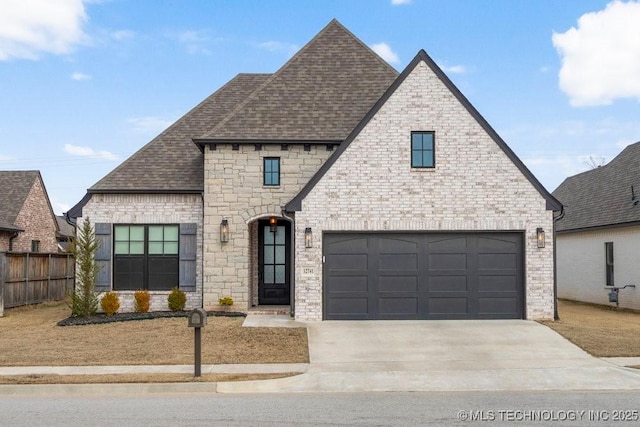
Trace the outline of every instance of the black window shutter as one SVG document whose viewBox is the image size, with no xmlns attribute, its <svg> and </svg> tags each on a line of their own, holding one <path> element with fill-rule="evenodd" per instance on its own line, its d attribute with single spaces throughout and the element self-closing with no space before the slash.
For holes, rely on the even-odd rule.
<svg viewBox="0 0 640 427">
<path fill-rule="evenodd" d="M 186 292 L 196 290 L 196 264 L 197 242 L 197 224 L 193 223 L 181 223 L 180 228 L 179 257 L 180 261 L 179 266 L 179 288 Z"/>
<path fill-rule="evenodd" d="M 112 252 L 111 225 L 110 223 L 95 223 L 95 235 L 98 246 L 95 257 L 96 264 L 98 268 L 97 281 L 95 290 L 99 292 L 106 292 L 111 290 L 111 256 Z"/>
</svg>

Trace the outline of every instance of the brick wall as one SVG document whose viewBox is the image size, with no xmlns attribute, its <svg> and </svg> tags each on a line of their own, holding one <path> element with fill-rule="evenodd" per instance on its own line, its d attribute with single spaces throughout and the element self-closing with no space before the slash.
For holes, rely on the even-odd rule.
<svg viewBox="0 0 640 427">
<path fill-rule="evenodd" d="M 12 233 L 1 231 L 0 232 L 0 251 L 8 251 L 9 249 L 9 241 L 11 234 Z"/>
<path fill-rule="evenodd" d="M 202 258 L 202 197 L 198 195 L 115 194 L 95 194 L 83 209 L 83 218 L 78 218 L 78 226 L 82 223 L 83 219 L 89 217 L 92 224 L 98 223 L 125 224 L 167 224 L 194 223 L 198 224 L 197 235 L 196 292 L 186 292 L 187 298 L 186 309 L 202 307 Z M 152 298 L 150 310 L 167 310 L 167 301 L 168 291 L 151 291 Z M 133 292 L 127 291 L 119 291 L 121 306 L 120 312 L 133 311 L 134 305 Z"/>
<path fill-rule="evenodd" d="M 386 230 L 421 231 L 462 230 L 524 231 L 526 319 L 553 319 L 553 275 L 552 212 L 545 209 L 545 200 L 446 87 L 424 63 L 420 63 L 382 107 L 304 200 L 301 212 L 296 212 L 296 318 L 304 320 L 322 320 L 322 232 L 326 230 Z M 410 131 L 435 131 L 436 169 L 411 169 L 410 164 Z M 538 249 L 536 243 L 536 227 L 543 227 L 547 233 L 546 248 Z M 314 248 L 304 248 L 304 227 L 313 227 Z"/>
<path fill-rule="evenodd" d="M 13 251 L 31 251 L 32 245 L 32 240 L 39 240 L 39 252 L 58 252 L 56 236 L 57 224 L 50 207 L 49 202 L 42 183 L 40 179 L 36 179 L 14 224 L 26 231 L 19 233 L 17 238 L 13 240 Z"/>
<path fill-rule="evenodd" d="M 258 219 L 273 216 L 281 217 L 282 207 L 294 197 L 332 153 L 323 145 L 312 146 L 306 152 L 303 145 L 290 145 L 284 151 L 280 144 L 262 146 L 260 151 L 253 145 L 240 145 L 238 150 L 232 150 L 232 145 L 222 144 L 211 150 L 205 147 L 204 246 L 204 306 L 209 307 L 217 306 L 220 296 L 231 296 L 238 310 L 257 303 L 257 252 L 252 252 L 257 246 L 257 227 L 250 233 L 250 225 Z M 281 185 L 277 187 L 263 186 L 263 157 L 281 157 Z M 229 221 L 230 241 L 221 245 L 219 238 L 219 225 L 224 216 Z"/>
</svg>

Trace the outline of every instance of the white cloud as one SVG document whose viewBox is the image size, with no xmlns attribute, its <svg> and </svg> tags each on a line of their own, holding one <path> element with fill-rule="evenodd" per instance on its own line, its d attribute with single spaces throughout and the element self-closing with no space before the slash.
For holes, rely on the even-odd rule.
<svg viewBox="0 0 640 427">
<path fill-rule="evenodd" d="M 540 72 L 543 73 L 547 73 L 552 69 L 548 66 L 541 66 L 539 69 Z"/>
<path fill-rule="evenodd" d="M 61 202 L 55 199 L 51 199 L 51 201 L 52 207 L 56 215 L 61 215 L 66 212 L 68 212 L 70 208 L 71 210 L 71 205 L 67 204 L 68 203 Z"/>
<path fill-rule="evenodd" d="M 634 98 L 640 100 L 640 31 L 638 30 L 640 21 L 640 2 L 622 2 L 617 0 L 608 4 L 604 10 L 584 14 L 579 18 L 577 28 L 573 27 L 564 33 L 554 33 L 551 39 L 562 60 L 559 76 L 560 89 L 569 96 L 571 105 L 576 106 L 587 106 L 608 105 L 619 98 Z"/>
<path fill-rule="evenodd" d="M 210 55 L 211 53 L 207 46 L 211 41 L 211 39 L 206 31 L 194 30 L 187 30 L 179 33 L 175 36 L 179 42 L 183 44 L 189 54 L 197 54 Z"/>
<path fill-rule="evenodd" d="M 65 54 L 70 52 L 74 46 L 83 41 L 86 37 L 81 27 L 87 19 L 82 0 L 60 0 L 56 1 L 46 0 L 2 0 L 2 11 L 0 15 L 0 60 L 7 60 L 12 58 L 37 59 L 41 53 Z"/>
<path fill-rule="evenodd" d="M 382 42 L 380 43 L 374 44 L 369 47 L 375 52 L 386 61 L 391 64 L 395 64 L 399 63 L 399 57 L 391 48 L 387 43 Z"/>
<path fill-rule="evenodd" d="M 266 50 L 270 52 L 284 52 L 289 55 L 292 55 L 299 50 L 299 46 L 295 44 L 281 42 L 275 41 L 268 41 L 266 42 L 258 43 L 258 47 Z"/>
<path fill-rule="evenodd" d="M 151 134 L 155 135 L 159 133 L 165 129 L 173 123 L 173 121 L 160 118 L 148 116 L 144 117 L 133 118 L 127 119 L 127 123 L 131 124 L 135 132 L 145 134 Z"/>
<path fill-rule="evenodd" d="M 441 66 L 441 68 L 444 72 L 454 74 L 463 74 L 467 72 L 466 68 L 462 65 L 454 65 L 452 66 Z"/>
<path fill-rule="evenodd" d="M 111 33 L 111 37 L 114 39 L 119 41 L 131 39 L 135 37 L 135 33 L 133 31 L 129 30 L 119 30 Z"/>
<path fill-rule="evenodd" d="M 74 72 L 71 76 L 72 79 L 77 81 L 88 80 L 92 77 L 88 75 L 80 72 Z"/>
<path fill-rule="evenodd" d="M 391 0 L 391 4 L 394 5 L 403 5 L 410 4 L 412 0 Z"/>
<path fill-rule="evenodd" d="M 97 151 L 89 147 L 78 146 L 70 144 L 65 144 L 64 147 L 65 152 L 74 156 L 87 157 L 108 160 L 118 160 L 118 157 L 114 154 L 107 151 Z"/>
<path fill-rule="evenodd" d="M 12 158 L 8 156 L 2 155 L 0 155 L 0 162 L 3 161 L 7 161 L 12 160 Z"/>
</svg>

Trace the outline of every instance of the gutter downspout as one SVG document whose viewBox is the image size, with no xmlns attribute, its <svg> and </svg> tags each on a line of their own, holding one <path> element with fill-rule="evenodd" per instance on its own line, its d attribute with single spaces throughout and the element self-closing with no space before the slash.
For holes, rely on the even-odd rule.
<svg viewBox="0 0 640 427">
<path fill-rule="evenodd" d="M 13 240 L 18 237 L 19 233 L 20 232 L 16 232 L 18 231 L 11 233 L 9 239 L 9 251 L 13 251 Z"/>
<path fill-rule="evenodd" d="M 201 268 L 200 280 L 201 284 L 201 303 L 200 307 L 204 309 L 204 246 L 204 236 L 205 214 L 205 198 L 204 192 L 201 193 L 202 207 L 202 218 L 201 225 L 202 229 L 201 231 L 202 237 L 200 258 Z M 197 281 L 196 284 L 197 287 Z"/>
<path fill-rule="evenodd" d="M 554 320 L 559 320 L 558 306 L 557 287 L 557 257 L 556 226 L 556 222 L 562 219 L 565 215 L 564 206 L 562 206 L 560 213 L 553 221 L 553 254 L 554 266 L 553 270 L 554 278 Z"/>
<path fill-rule="evenodd" d="M 292 265 L 290 276 L 290 316 L 295 319 L 295 268 L 296 270 L 295 257 L 296 250 L 295 241 L 295 219 L 286 213 L 283 206 L 281 209 L 281 215 L 289 220 L 290 220 L 292 226 L 291 239 L 291 267 Z"/>
</svg>

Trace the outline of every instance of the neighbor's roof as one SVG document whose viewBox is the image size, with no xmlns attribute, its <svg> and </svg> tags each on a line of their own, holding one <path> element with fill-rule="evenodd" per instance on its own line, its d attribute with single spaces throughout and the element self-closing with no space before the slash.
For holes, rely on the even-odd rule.
<svg viewBox="0 0 640 427">
<path fill-rule="evenodd" d="M 114 192 L 202 192 L 204 183 L 203 155 L 191 140 L 213 127 L 268 78 L 269 74 L 239 74 L 225 85 L 190 111 L 89 189 L 89 193 Z"/>
<path fill-rule="evenodd" d="M 58 225 L 59 232 L 58 230 L 57 237 L 60 239 L 68 239 L 74 237 L 75 228 L 70 224 L 66 220 L 65 216 L 56 216 L 56 220 Z"/>
<path fill-rule="evenodd" d="M 39 176 L 39 171 L 0 171 L 0 229 L 10 231 L 23 231 L 23 229 L 15 225 L 15 221 L 23 206 L 35 181 Z"/>
<path fill-rule="evenodd" d="M 640 200 L 640 142 L 628 146 L 608 164 L 586 172 L 568 178 L 552 193 L 565 207 L 565 216 L 556 223 L 556 230 L 560 232 L 629 224 L 640 223 L 640 202 L 633 203 Z M 635 200 L 631 199 L 635 192 Z"/>
<path fill-rule="evenodd" d="M 196 143 L 262 140 L 283 141 L 330 141 L 341 142 L 346 138 L 398 75 L 397 71 L 334 19 L 259 88 L 248 97 L 237 109 L 214 128 L 199 138 Z"/>
</svg>

